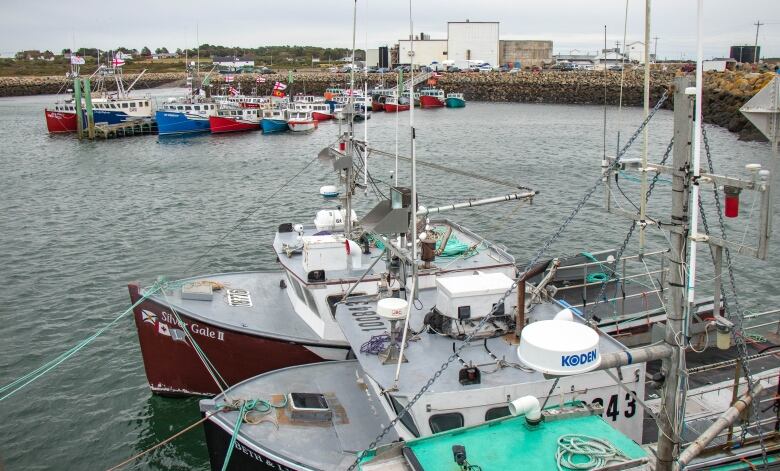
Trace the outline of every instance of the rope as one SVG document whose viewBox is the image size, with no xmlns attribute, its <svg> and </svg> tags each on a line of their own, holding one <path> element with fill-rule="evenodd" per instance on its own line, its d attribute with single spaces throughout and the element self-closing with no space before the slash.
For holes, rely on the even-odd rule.
<svg viewBox="0 0 780 471">
<path fill-rule="evenodd" d="M 628 461 L 628 457 L 611 443 L 607 440 L 586 435 L 568 434 L 558 437 L 558 448 L 556 452 L 556 462 L 559 471 L 574 470 L 590 470 L 604 467 L 608 462 L 615 461 L 621 462 Z"/>
<path fill-rule="evenodd" d="M 152 287 L 144 292 L 140 299 L 107 324 L 91 335 L 57 357 L 8 384 L 0 387 L 0 394 L 5 394 L 0 397 L 0 402 L 10 397 L 28 385 L 40 378 L 53 369 L 76 354 L 91 343 L 101 335 L 109 328 L 115 324 L 152 295 L 163 288 L 166 285 L 156 282 Z"/>
<path fill-rule="evenodd" d="M 224 462 L 223 461 L 222 471 L 226 471 L 236 442 L 241 424 L 244 422 L 254 425 L 261 423 L 264 420 L 247 420 L 247 415 L 253 411 L 257 411 L 261 416 L 270 413 L 273 409 L 286 407 L 287 403 L 287 397 L 285 394 L 282 403 L 278 404 L 272 404 L 271 402 L 261 399 L 252 399 L 241 401 L 241 403 L 229 446 L 227 450 Z M 234 403 L 218 405 L 218 410 L 232 409 L 239 405 L 235 402 Z"/>
<path fill-rule="evenodd" d="M 158 448 L 166 444 L 206 421 L 212 416 L 222 411 L 218 410 L 205 415 L 202 419 L 195 422 L 166 439 L 143 451 L 108 469 L 107 471 L 114 471 L 119 469 Z"/>
</svg>

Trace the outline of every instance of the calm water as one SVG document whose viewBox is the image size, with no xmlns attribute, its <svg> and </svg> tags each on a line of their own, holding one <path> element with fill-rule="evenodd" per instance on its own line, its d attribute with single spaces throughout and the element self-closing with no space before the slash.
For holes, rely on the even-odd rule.
<svg viewBox="0 0 780 471">
<path fill-rule="evenodd" d="M 0 99 L 0 250 L 3 264 L 0 273 L 0 385 L 5 384 L 63 352 L 107 323 L 129 306 L 125 283 L 138 279 L 148 282 L 161 273 L 171 276 L 275 267 L 270 242 L 279 222 L 310 222 L 316 210 L 333 205 L 318 197 L 319 186 L 338 183 L 328 163 L 315 160 L 318 152 L 335 138 L 339 126 L 328 122 L 312 135 L 264 136 L 258 133 L 159 140 L 154 135 L 103 142 L 79 142 L 72 136 L 47 136 L 42 109 L 53 97 Z M 528 259 L 598 175 L 602 149 L 602 111 L 599 107 L 470 103 L 466 109 L 415 111 L 419 158 L 513 181 L 541 190 L 532 207 L 519 207 L 510 203 L 461 211 L 450 216 L 509 248 L 520 261 Z M 0 403 L 0 462 L 8 469 L 105 469 L 160 441 L 198 419 L 197 401 L 156 398 L 148 391 L 132 318 L 128 315 L 87 348 L 20 393 Z M 615 247 L 623 239 L 628 222 L 601 210 L 602 194 L 598 193 L 552 251 L 569 254 Z M 420 167 L 419 184 L 422 204 L 430 206 L 507 193 L 509 189 Z M 777 259 L 763 262 L 742 257 L 734 259 L 743 305 L 753 310 L 769 309 L 780 301 L 774 280 L 780 276 Z M 138 469 L 202 469 L 209 465 L 201 428 L 194 431 L 134 463 Z M 743 143 L 723 129 L 709 128 L 718 171 L 741 176 L 744 163 L 768 161 L 770 151 L 766 144 Z M 395 150 L 395 115 L 377 114 L 369 123 L 369 139 L 380 148 Z M 651 160 L 658 161 L 671 135 L 672 112 L 659 112 L 652 125 Z M 743 218 L 732 224 L 730 237 L 752 241 L 758 210 L 748 224 L 751 197 L 743 195 Z M 389 182 L 394 161 L 378 156 L 369 163 L 375 178 Z M 191 269 L 190 265 L 240 219 L 252 213 L 246 222 Z M 623 110 L 623 140 L 641 120 L 641 110 Z M 401 114 L 400 152 L 409 155 L 408 113 Z M 657 185 L 658 209 L 662 211 L 669 201 L 668 185 Z M 616 111 L 610 110 L 609 148 L 615 148 Z M 306 169 L 269 202 L 267 197 L 307 165 Z M 371 195 L 360 197 L 356 208 L 364 210 L 372 205 Z M 665 240 L 656 233 L 650 236 L 651 247 L 662 248 Z M 627 181 L 623 186 L 635 200 L 639 185 Z M 408 170 L 400 169 L 401 182 L 408 182 Z M 711 272 L 703 267 L 701 280 L 711 279 Z M 773 241 L 772 254 L 780 254 L 777 240 Z M 639 141 L 631 156 L 639 156 Z"/>
</svg>

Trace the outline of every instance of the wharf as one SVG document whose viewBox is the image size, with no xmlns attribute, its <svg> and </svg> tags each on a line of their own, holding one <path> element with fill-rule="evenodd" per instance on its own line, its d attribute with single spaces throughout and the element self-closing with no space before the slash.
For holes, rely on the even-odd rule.
<svg viewBox="0 0 780 471">
<path fill-rule="evenodd" d="M 107 139 L 143 135 L 154 135 L 158 134 L 158 129 L 156 121 L 150 118 L 150 119 L 135 120 L 116 124 L 95 124 L 94 131 L 95 138 Z M 86 129 L 83 134 L 88 134 Z"/>
</svg>

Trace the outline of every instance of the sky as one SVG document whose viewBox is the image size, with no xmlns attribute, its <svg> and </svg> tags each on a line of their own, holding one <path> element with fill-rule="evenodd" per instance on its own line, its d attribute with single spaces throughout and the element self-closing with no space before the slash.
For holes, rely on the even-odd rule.
<svg viewBox="0 0 780 471">
<path fill-rule="evenodd" d="M 135 0 L 131 3 L 81 0 L 75 3 L 59 0 L 37 0 L 30 2 L 5 1 L 0 18 L 0 55 L 6 57 L 19 50 L 32 49 L 49 50 L 58 53 L 65 47 L 94 47 L 109 49 L 121 46 L 140 49 L 145 46 L 153 49 L 164 46 L 170 50 L 195 46 L 197 42 L 230 46 L 253 47 L 268 45 L 307 45 L 329 47 L 350 47 L 352 40 L 352 0 L 299 0 L 295 2 L 260 0 L 232 0 L 226 3 L 196 0 L 181 1 Z M 528 39 L 553 40 L 555 53 L 586 52 L 594 53 L 603 48 L 606 24 L 608 48 L 623 40 L 625 11 L 628 3 L 627 42 L 643 40 L 645 0 L 480 0 L 412 0 L 413 32 L 430 34 L 433 39 L 446 39 L 447 21 L 500 21 L 500 39 Z M 780 0 L 704 0 L 704 58 L 728 56 L 728 46 L 755 43 L 756 21 L 762 21 L 758 38 L 762 57 L 780 57 Z M 696 0 L 652 0 L 651 37 L 657 37 L 658 59 L 696 59 Z M 409 0 L 358 0 L 357 48 L 392 45 L 410 34 Z"/>
</svg>

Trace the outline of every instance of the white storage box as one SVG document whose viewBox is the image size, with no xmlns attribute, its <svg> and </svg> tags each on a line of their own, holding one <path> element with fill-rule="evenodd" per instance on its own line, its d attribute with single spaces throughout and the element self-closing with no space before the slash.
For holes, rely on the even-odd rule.
<svg viewBox="0 0 780 471">
<path fill-rule="evenodd" d="M 322 236 L 303 236 L 303 259 L 302 264 L 305 272 L 310 272 L 315 270 L 338 271 L 347 269 L 348 257 L 345 244 L 346 239 L 342 236 L 338 235 L 326 235 Z"/>
<path fill-rule="evenodd" d="M 458 320 L 479 319 L 486 316 L 504 293 L 512 286 L 513 280 L 502 273 L 479 273 L 474 275 L 440 277 L 436 279 L 437 289 L 436 309 L 443 315 Z M 516 295 L 510 294 L 504 301 L 504 313 L 509 314 L 516 305 Z M 497 315 L 504 314 L 499 311 Z"/>
</svg>

